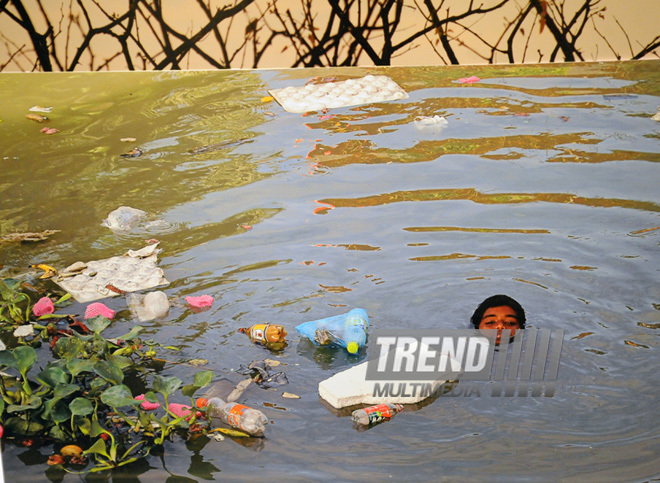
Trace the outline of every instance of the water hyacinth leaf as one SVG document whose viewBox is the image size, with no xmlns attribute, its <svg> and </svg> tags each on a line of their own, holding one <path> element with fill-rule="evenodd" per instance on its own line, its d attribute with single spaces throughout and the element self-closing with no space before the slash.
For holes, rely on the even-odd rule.
<svg viewBox="0 0 660 483">
<path fill-rule="evenodd" d="M 4 413 L 6 404 L 5 405 L 5 401 L 1 398 L 0 399 L 0 414 Z"/>
<path fill-rule="evenodd" d="M 60 441 L 64 441 L 68 439 L 69 439 L 69 435 L 58 425 L 54 426 L 53 426 L 49 432 L 49 436 L 54 439 Z"/>
<path fill-rule="evenodd" d="M 78 397 L 69 403 L 69 408 L 71 412 L 74 416 L 85 416 L 92 413 L 94 409 L 90 401 L 86 398 Z"/>
<path fill-rule="evenodd" d="M 76 376 L 83 372 L 93 372 L 94 368 L 93 369 L 94 364 L 93 361 L 86 359 L 74 359 L 69 361 L 66 365 L 67 369 L 68 369 L 72 376 Z"/>
<path fill-rule="evenodd" d="M 122 370 L 129 366 L 133 366 L 133 361 L 130 357 L 115 355 L 107 355 L 106 361 L 117 367 Z"/>
<path fill-rule="evenodd" d="M 153 403 L 157 403 L 159 402 L 157 396 L 157 394 L 152 391 L 149 391 L 145 393 L 145 399 L 149 402 Z"/>
<path fill-rule="evenodd" d="M 154 378 L 153 390 L 162 394 L 168 396 L 174 393 L 181 385 L 182 381 L 178 378 L 174 376 L 168 377 L 164 377 L 159 375 Z"/>
<path fill-rule="evenodd" d="M 143 330 L 143 326 L 134 326 L 129 333 L 118 338 L 121 340 L 132 340 Z"/>
<path fill-rule="evenodd" d="M 66 338 L 59 338 L 56 343 L 55 348 L 55 354 L 61 358 L 68 361 L 76 359 L 82 353 L 84 349 L 84 345 L 82 341 L 76 337 L 68 337 Z"/>
<path fill-rule="evenodd" d="M 105 390 L 101 395 L 101 401 L 105 404 L 112 407 L 134 406 L 138 406 L 141 402 L 134 399 L 128 387 L 124 385 L 116 385 Z"/>
<path fill-rule="evenodd" d="M 56 404 L 52 407 L 50 415 L 52 420 L 57 423 L 62 423 L 70 420 L 71 416 L 71 413 L 67 404 L 63 400 L 58 400 Z"/>
<path fill-rule="evenodd" d="M 208 371 L 200 371 L 194 375 L 194 385 L 200 387 L 204 387 L 210 384 L 214 376 L 214 372 L 206 370 Z"/>
<path fill-rule="evenodd" d="M 96 437 L 100 435 L 101 434 L 105 434 L 108 432 L 102 428 L 98 421 L 99 420 L 94 419 L 91 423 L 89 434 L 92 437 Z"/>
<path fill-rule="evenodd" d="M 13 349 L 14 356 L 16 360 L 18 370 L 20 371 L 22 375 L 25 375 L 36 361 L 37 357 L 36 351 L 30 346 L 20 346 Z"/>
<path fill-rule="evenodd" d="M 32 435 L 37 434 L 43 431 L 44 426 L 39 423 L 32 421 L 28 421 L 23 419 L 19 417 L 13 417 L 4 421 L 3 427 L 7 431 L 14 434 L 31 436 Z"/>
<path fill-rule="evenodd" d="M 65 371 L 58 367 L 51 366 L 45 369 L 37 374 L 37 380 L 42 384 L 51 388 L 55 388 L 59 384 L 67 384 L 69 381 L 68 377 Z"/>
<path fill-rule="evenodd" d="M 10 413 L 26 411 L 39 408 L 42 404 L 42 399 L 38 396 L 32 395 L 25 404 L 17 405 L 11 404 L 7 406 L 7 412 Z"/>
<path fill-rule="evenodd" d="M 194 394 L 199 388 L 199 386 L 193 385 L 186 385 L 182 387 L 182 394 L 187 397 L 192 397 Z"/>
<path fill-rule="evenodd" d="M 100 438 L 89 448 L 83 452 L 83 455 L 92 454 L 99 454 L 106 457 L 106 458 L 111 459 L 107 452 L 105 441 Z"/>
<path fill-rule="evenodd" d="M 93 379 L 90 384 L 90 394 L 95 395 L 108 385 L 108 382 L 104 379 L 100 377 Z"/>
<path fill-rule="evenodd" d="M 92 331 L 97 334 L 100 334 L 104 329 L 108 327 L 111 323 L 110 319 L 99 315 L 95 317 L 85 320 L 85 325 Z"/>
<path fill-rule="evenodd" d="M 80 388 L 78 385 L 65 383 L 58 383 L 55 388 L 54 393 L 55 398 L 65 398 L 70 395 L 78 391 Z"/>
<path fill-rule="evenodd" d="M 0 366 L 12 367 L 13 368 L 18 368 L 17 362 L 15 357 L 13 353 L 9 350 L 2 350 L 0 353 Z"/>
<path fill-rule="evenodd" d="M 109 362 L 105 361 L 99 361 L 94 364 L 94 371 L 100 376 L 109 382 L 115 384 L 119 384 L 123 381 L 124 375 L 121 369 L 115 365 Z"/>
</svg>

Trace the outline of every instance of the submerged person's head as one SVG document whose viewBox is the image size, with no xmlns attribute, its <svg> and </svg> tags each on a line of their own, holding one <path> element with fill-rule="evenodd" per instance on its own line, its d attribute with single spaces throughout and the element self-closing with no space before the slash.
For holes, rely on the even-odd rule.
<svg viewBox="0 0 660 483">
<path fill-rule="evenodd" d="M 516 330 L 524 329 L 526 320 L 524 310 L 518 302 L 509 296 L 500 294 L 489 297 L 480 304 L 472 315 L 471 320 L 472 325 L 477 329 L 487 329 L 498 330 L 496 341 L 499 344 L 501 338 L 502 330 L 506 329 L 511 330 L 511 338 L 515 335 Z"/>
</svg>

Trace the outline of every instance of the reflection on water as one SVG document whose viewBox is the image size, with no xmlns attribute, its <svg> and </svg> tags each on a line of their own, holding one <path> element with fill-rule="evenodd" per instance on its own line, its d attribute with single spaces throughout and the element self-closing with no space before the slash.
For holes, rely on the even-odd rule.
<svg viewBox="0 0 660 483">
<path fill-rule="evenodd" d="M 37 274 L 25 271 L 28 264 L 43 262 L 62 268 L 70 263 L 115 256 L 154 237 L 161 241 L 160 265 L 171 283 L 165 290 L 173 303 L 168 318 L 145 323 L 145 334 L 161 343 L 182 347 L 154 371 L 191 379 L 196 369 L 180 362 L 203 357 L 218 375 L 228 375 L 254 360 L 277 359 L 290 382 L 285 388 L 251 388 L 243 402 L 263 410 L 270 419 L 266 440 L 175 439 L 143 462 L 123 468 L 120 476 L 155 482 L 171 478 L 250 480 L 266 475 L 275 480 L 304 481 L 320 477 L 347 481 L 452 479 L 578 479 L 595 474 L 599 479 L 636 480 L 658 476 L 659 432 L 655 407 L 660 376 L 654 363 L 660 312 L 658 273 L 660 124 L 650 119 L 660 104 L 659 62 L 497 67 L 391 68 L 382 70 L 410 93 L 410 99 L 299 115 L 262 100 L 269 89 L 300 85 L 323 70 L 0 75 L 0 88 L 8 101 L 0 114 L 0 233 L 62 229 L 43 243 L 0 245 L 0 276 L 19 275 L 35 282 Z M 556 395 L 551 398 L 479 398 L 457 389 L 366 431 L 356 431 L 346 414 L 328 410 L 316 393 L 319 381 L 368 357 L 370 344 L 356 356 L 313 345 L 296 337 L 294 325 L 364 307 L 374 328 L 464 328 L 478 303 L 493 293 L 507 293 L 523 303 L 530 327 L 566 330 Z M 3 449 L 5 470 L 25 481 L 43 477 L 49 444 L 24 449 L 7 440 Z M 287 327 L 288 347 L 277 354 L 250 342 L 236 329 L 267 321 Z M 109 212 L 124 204 L 146 211 L 150 217 L 140 230 L 118 235 L 99 225 Z M 119 314 L 110 330 L 123 335 L 135 324 L 122 296 L 105 302 Z M 180 301 L 185 295 L 211 294 L 216 301 L 209 311 L 193 313 Z M 54 106 L 47 123 L 38 124 L 23 117 L 33 105 Z M 449 123 L 443 128 L 417 129 L 413 122 L 418 116 L 445 116 Z M 341 80 L 380 70 L 337 68 L 330 73 Z M 467 87 L 455 80 L 473 74 L 483 80 Z M 40 133 L 44 125 L 60 129 L 54 136 Z M 146 388 L 149 376 L 139 376 L 133 385 Z M 283 390 L 302 396 L 298 399 L 282 399 Z M 142 156 L 120 157 L 138 146 Z"/>
</svg>

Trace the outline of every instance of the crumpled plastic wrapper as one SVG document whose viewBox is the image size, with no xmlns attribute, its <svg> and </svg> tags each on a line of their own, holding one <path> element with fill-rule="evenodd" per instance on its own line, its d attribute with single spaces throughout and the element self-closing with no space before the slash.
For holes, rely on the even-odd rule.
<svg viewBox="0 0 660 483">
<path fill-rule="evenodd" d="M 362 78 L 349 79 L 345 81 L 310 84 L 299 87 L 292 86 L 268 91 L 286 111 L 294 113 L 301 113 L 309 111 L 319 111 L 325 109 L 359 105 L 408 98 L 409 96 L 397 83 L 387 76 L 380 76 L 368 75 Z"/>
<path fill-rule="evenodd" d="M 59 272 L 58 277 L 53 281 L 73 296 L 78 302 L 83 303 L 119 295 L 124 292 L 132 292 L 149 289 L 154 287 L 168 285 L 169 281 L 165 278 L 163 270 L 157 266 L 157 255 L 161 250 L 157 248 L 157 244 L 153 244 L 136 251 L 131 249 L 124 255 L 101 260 L 86 262 L 77 262 Z"/>
<path fill-rule="evenodd" d="M 163 317 L 168 314 L 170 306 L 167 296 L 163 291 L 155 291 L 144 294 L 132 294 L 128 304 L 132 314 L 141 322 L 151 321 L 157 318 Z"/>
</svg>

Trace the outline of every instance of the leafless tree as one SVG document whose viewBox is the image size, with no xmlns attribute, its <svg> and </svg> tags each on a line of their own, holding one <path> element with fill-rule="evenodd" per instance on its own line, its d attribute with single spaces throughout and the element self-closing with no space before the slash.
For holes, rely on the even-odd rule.
<svg viewBox="0 0 660 483">
<path fill-rule="evenodd" d="M 618 20 L 609 18 L 602 0 L 491 0 L 455 2 L 438 0 L 300 0 L 295 9 L 282 7 L 276 0 L 235 0 L 230 6 L 214 0 L 190 0 L 190 19 L 195 18 L 200 25 L 181 27 L 186 19 L 172 17 L 172 7 L 160 0 L 129 0 L 128 5 L 110 0 L 63 0 L 57 9 L 53 8 L 54 0 L 0 0 L 0 40 L 4 45 L 4 52 L 0 51 L 0 70 L 45 71 L 101 70 L 105 69 L 154 70 L 187 68 L 191 62 L 211 68 L 260 67 L 265 57 L 287 55 L 290 63 L 279 67 L 323 66 L 391 65 L 394 59 L 424 45 L 431 47 L 436 63 L 459 64 L 466 52 L 476 55 L 485 62 L 494 63 L 503 59 L 510 63 L 528 62 L 534 41 L 547 28 L 553 44 L 538 50 L 532 61 L 585 61 L 585 56 L 579 45 L 586 29 L 591 28 L 601 37 L 616 58 L 638 59 L 659 54 L 660 34 L 647 42 L 638 41 L 642 33 L 636 32 L 632 39 Z M 605 21 L 614 21 L 626 37 L 629 55 L 618 52 L 601 30 Z M 489 39 L 481 27 L 492 19 L 501 18 L 505 9 L 516 14 L 503 23 L 498 36 Z"/>
</svg>

